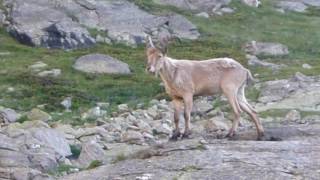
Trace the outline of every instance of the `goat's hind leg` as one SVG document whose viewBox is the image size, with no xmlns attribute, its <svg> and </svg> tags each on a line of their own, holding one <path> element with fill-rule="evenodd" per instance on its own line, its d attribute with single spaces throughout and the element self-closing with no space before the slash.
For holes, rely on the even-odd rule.
<svg viewBox="0 0 320 180">
<path fill-rule="evenodd" d="M 247 101 L 244 94 L 244 85 L 240 90 L 239 92 L 238 99 L 239 104 L 242 110 L 246 112 L 254 122 L 254 123 L 256 127 L 258 136 L 257 138 L 258 140 L 262 140 L 262 138 L 264 135 L 264 130 L 262 125 L 258 117 L 256 112 L 250 105 Z"/>
</svg>

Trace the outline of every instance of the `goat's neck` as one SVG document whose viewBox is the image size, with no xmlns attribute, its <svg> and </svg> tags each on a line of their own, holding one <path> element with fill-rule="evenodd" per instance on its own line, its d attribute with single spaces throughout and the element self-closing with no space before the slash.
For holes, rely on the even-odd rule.
<svg viewBox="0 0 320 180">
<path fill-rule="evenodd" d="M 175 66 L 173 61 L 168 57 L 164 57 L 163 65 L 160 71 L 160 76 L 163 81 L 168 82 L 173 82 L 175 74 L 176 68 L 176 66 Z"/>
</svg>

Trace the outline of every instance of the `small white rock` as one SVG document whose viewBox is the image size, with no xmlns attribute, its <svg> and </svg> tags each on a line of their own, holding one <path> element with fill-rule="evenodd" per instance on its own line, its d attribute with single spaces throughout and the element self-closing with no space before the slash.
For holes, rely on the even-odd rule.
<svg viewBox="0 0 320 180">
<path fill-rule="evenodd" d="M 312 69 L 312 66 L 308 64 L 307 65 L 306 63 L 301 66 L 305 69 Z"/>
</svg>

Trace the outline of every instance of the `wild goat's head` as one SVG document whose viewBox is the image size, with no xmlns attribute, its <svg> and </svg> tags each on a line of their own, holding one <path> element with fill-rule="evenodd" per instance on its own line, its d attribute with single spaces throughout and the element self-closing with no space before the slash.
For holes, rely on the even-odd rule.
<svg viewBox="0 0 320 180">
<path fill-rule="evenodd" d="M 167 48 L 167 44 L 166 40 L 161 39 L 160 41 L 159 39 L 159 43 L 161 47 L 156 47 L 153 42 L 150 36 L 147 36 L 147 45 L 146 50 L 147 60 L 146 71 L 153 74 L 158 75 L 159 72 L 163 66 L 164 58 L 166 56 Z"/>
</svg>

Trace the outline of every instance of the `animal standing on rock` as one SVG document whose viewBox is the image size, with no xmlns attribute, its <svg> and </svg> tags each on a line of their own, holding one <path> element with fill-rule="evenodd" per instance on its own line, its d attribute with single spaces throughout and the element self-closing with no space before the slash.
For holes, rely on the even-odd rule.
<svg viewBox="0 0 320 180">
<path fill-rule="evenodd" d="M 150 36 L 148 36 L 148 41 L 146 50 L 147 60 L 146 71 L 157 76 L 160 75 L 165 87 L 167 93 L 172 99 L 174 107 L 174 118 L 175 128 L 172 135 L 171 140 L 177 140 L 181 135 L 179 128 L 179 118 L 184 109 L 185 129 L 182 138 L 188 138 L 191 133 L 190 126 L 190 117 L 192 109 L 194 96 L 205 96 L 219 94 L 224 94 L 227 98 L 235 116 L 233 120 L 232 126 L 227 135 L 227 137 L 233 137 L 239 125 L 240 115 L 242 111 L 246 112 L 254 122 L 257 130 L 259 141 L 264 135 L 264 131 L 256 112 L 253 108 L 247 101 L 245 95 L 245 88 L 248 82 L 253 79 L 253 78 L 249 70 L 245 68 L 238 62 L 230 58 L 219 58 L 200 61 L 186 60 L 179 60 L 168 57 L 166 54 L 167 45 L 169 41 L 165 40 L 159 41 L 163 48 L 160 48 L 155 46 Z"/>
</svg>

